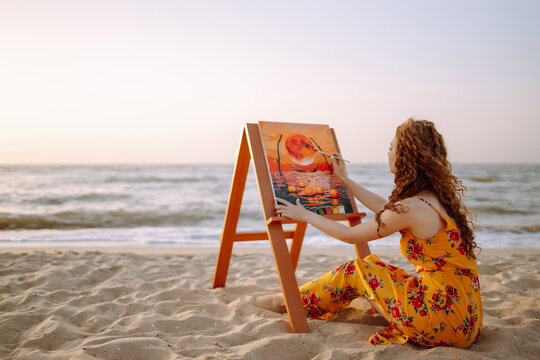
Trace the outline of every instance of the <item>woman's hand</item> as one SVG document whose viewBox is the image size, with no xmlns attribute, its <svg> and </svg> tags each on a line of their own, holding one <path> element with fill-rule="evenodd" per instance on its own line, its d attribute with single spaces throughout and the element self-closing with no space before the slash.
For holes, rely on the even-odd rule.
<svg viewBox="0 0 540 360">
<path fill-rule="evenodd" d="M 333 156 L 332 155 L 331 159 L 334 170 L 334 174 L 341 180 L 344 180 L 348 178 L 348 174 L 345 166 L 345 162 L 341 160 L 337 159 Z M 331 154 L 336 156 L 341 157 L 341 154 L 337 153 L 336 153 Z"/>
<path fill-rule="evenodd" d="M 276 205 L 275 209 L 277 213 L 287 217 L 294 220 L 306 222 L 308 221 L 308 217 L 311 212 L 303 207 L 300 203 L 299 199 L 296 200 L 296 205 L 293 204 L 285 200 L 280 198 L 276 198 L 277 201 L 284 205 Z"/>
</svg>

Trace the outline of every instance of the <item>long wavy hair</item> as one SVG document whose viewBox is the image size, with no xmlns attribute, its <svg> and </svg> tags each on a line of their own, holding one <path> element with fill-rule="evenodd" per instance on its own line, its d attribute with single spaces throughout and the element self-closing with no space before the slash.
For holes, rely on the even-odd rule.
<svg viewBox="0 0 540 360">
<path fill-rule="evenodd" d="M 450 217 L 454 219 L 459 230 L 466 253 L 469 257 L 476 258 L 473 250 L 477 247 L 474 240 L 473 223 L 467 219 L 472 215 L 461 200 L 467 188 L 452 173 L 452 168 L 447 159 L 447 152 L 441 134 L 435 129 L 435 125 L 431 121 L 409 119 L 396 129 L 397 148 L 396 148 L 394 188 L 383 209 L 374 216 L 378 224 L 377 233 L 384 224 L 380 221 L 381 214 L 385 209 L 400 213 L 408 210 L 398 201 L 415 196 L 424 191 L 432 192 L 438 199 Z"/>
</svg>

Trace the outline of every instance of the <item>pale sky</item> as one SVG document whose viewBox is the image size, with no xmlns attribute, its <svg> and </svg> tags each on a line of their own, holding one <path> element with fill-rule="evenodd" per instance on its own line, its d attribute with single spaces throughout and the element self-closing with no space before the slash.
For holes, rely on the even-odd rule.
<svg viewBox="0 0 540 360">
<path fill-rule="evenodd" d="M 4 0 L 0 1 L 0 164 L 82 163 L 234 163 L 243 123 L 261 120 L 328 124 L 335 129 L 344 157 L 355 162 L 386 162 L 387 148 L 397 126 L 411 116 L 434 121 L 445 139 L 452 162 L 540 162 L 540 1 L 228 1 Z"/>
</svg>

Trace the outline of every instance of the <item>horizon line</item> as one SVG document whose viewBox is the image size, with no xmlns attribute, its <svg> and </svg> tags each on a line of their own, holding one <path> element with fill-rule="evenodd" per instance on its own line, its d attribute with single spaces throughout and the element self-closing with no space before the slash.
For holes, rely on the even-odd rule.
<svg viewBox="0 0 540 360">
<path fill-rule="evenodd" d="M 0 167 L 15 166 L 168 166 L 175 166 L 179 165 L 186 166 L 234 166 L 235 162 L 203 162 L 199 163 L 191 162 L 143 162 L 112 162 L 108 163 L 92 162 L 83 162 L 79 163 L 71 162 L 59 163 L 52 162 L 50 163 L 0 163 Z M 451 162 L 451 165 L 540 165 L 540 162 L 496 162 L 486 161 L 484 162 Z M 362 165 L 387 165 L 387 162 L 352 162 L 347 166 Z"/>
</svg>

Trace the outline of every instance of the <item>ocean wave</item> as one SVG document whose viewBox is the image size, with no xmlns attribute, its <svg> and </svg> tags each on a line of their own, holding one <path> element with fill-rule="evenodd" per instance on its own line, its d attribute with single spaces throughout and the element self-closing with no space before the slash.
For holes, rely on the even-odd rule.
<svg viewBox="0 0 540 360">
<path fill-rule="evenodd" d="M 138 212 L 132 211 L 117 210 L 113 211 L 100 212 L 82 211 L 68 211 L 42 215 L 20 214 L 16 215 L 6 214 L 0 214 L 0 230 L 14 230 L 18 229 L 25 230 L 48 229 L 70 229 L 93 228 L 119 228 L 172 226 L 196 225 L 209 220 L 216 220 L 217 216 L 222 217 L 224 213 L 188 213 L 182 212 L 162 213 L 151 211 L 144 211 Z"/>
<path fill-rule="evenodd" d="M 492 182 L 497 180 L 492 177 L 466 177 L 466 179 L 471 180 L 476 182 L 487 183 Z"/>
<path fill-rule="evenodd" d="M 100 228 L 123 228 L 171 226 L 175 227 L 196 226 L 206 221 L 205 225 L 222 227 L 224 221 L 225 207 L 194 206 L 189 212 L 175 211 L 168 212 L 147 210 L 143 211 L 112 210 L 104 211 L 79 210 L 58 212 L 46 214 L 0 214 L 0 230 L 30 230 L 53 229 L 77 229 Z M 251 223 L 257 221 L 264 225 L 261 209 L 242 209 L 239 221 Z"/>
<path fill-rule="evenodd" d="M 123 200 L 132 198 L 130 195 L 117 194 L 95 193 L 87 193 L 87 194 L 67 196 L 44 196 L 33 199 L 28 199 L 23 202 L 41 205 L 58 205 L 73 201 L 82 202 L 98 202 L 116 200 Z"/>
<path fill-rule="evenodd" d="M 536 233 L 540 232 L 540 225 L 478 225 L 475 230 L 486 230 L 496 232 L 521 233 Z"/>
<path fill-rule="evenodd" d="M 481 205 L 479 206 L 471 206 L 470 208 L 471 210 L 480 214 L 485 213 L 483 214 L 508 215 L 512 214 L 515 215 L 527 215 L 531 213 L 536 211 L 532 209 L 528 210 L 517 209 L 509 206 L 491 205 Z"/>
<path fill-rule="evenodd" d="M 195 183 L 214 182 L 219 181 L 224 179 L 216 176 L 193 176 L 168 178 L 168 177 L 141 176 L 140 176 L 135 177 L 110 177 L 103 180 L 103 183 Z"/>
</svg>

